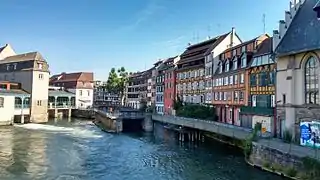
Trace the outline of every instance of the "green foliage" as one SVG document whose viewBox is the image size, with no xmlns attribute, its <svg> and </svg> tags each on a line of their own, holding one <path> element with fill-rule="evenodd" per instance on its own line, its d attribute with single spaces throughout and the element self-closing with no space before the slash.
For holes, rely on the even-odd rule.
<svg viewBox="0 0 320 180">
<path fill-rule="evenodd" d="M 286 175 L 288 175 L 290 177 L 296 177 L 298 173 L 296 169 L 295 171 L 295 169 L 291 167 L 285 170 Z"/>
<path fill-rule="evenodd" d="M 147 106 L 146 110 L 144 110 L 148 113 L 154 113 L 155 111 L 155 106 L 153 103 L 151 106 Z"/>
<path fill-rule="evenodd" d="M 180 97 L 178 95 L 177 97 L 173 102 L 173 109 L 177 111 L 181 109 L 183 107 L 183 103 Z"/>
<path fill-rule="evenodd" d="M 249 158 L 250 155 L 252 151 L 252 142 L 256 140 L 258 136 L 257 136 L 259 131 L 260 133 L 262 125 L 261 123 L 256 123 L 254 128 L 252 132 L 249 137 L 245 140 L 243 142 L 243 147 L 245 158 Z"/>
<path fill-rule="evenodd" d="M 293 136 L 292 135 L 291 131 L 287 130 L 284 131 L 283 141 L 287 143 L 291 143 L 292 141 Z"/>
<path fill-rule="evenodd" d="M 264 161 L 263 163 L 263 167 L 264 167 L 268 169 L 269 169 L 271 165 L 270 164 L 268 161 Z"/>
<path fill-rule="evenodd" d="M 147 100 L 145 99 L 141 99 L 140 102 L 140 111 L 146 112 L 147 108 Z"/>
<path fill-rule="evenodd" d="M 117 70 L 115 68 L 111 68 L 107 82 L 106 89 L 110 92 L 118 94 L 120 94 L 121 99 L 121 103 L 123 103 L 124 94 L 127 81 L 128 81 L 128 76 L 129 74 L 124 67 L 122 67 Z"/>
<path fill-rule="evenodd" d="M 304 166 L 305 175 L 303 176 L 308 177 L 305 179 L 316 179 L 318 178 L 319 180 L 320 174 L 320 162 L 315 159 L 308 157 L 304 157 L 303 159 L 302 157 L 303 168 Z"/>
<path fill-rule="evenodd" d="M 199 119 L 216 121 L 217 119 L 215 112 L 215 110 L 213 107 L 205 106 L 197 104 L 188 104 L 182 105 L 182 104 L 178 99 L 178 101 L 174 103 L 174 108 L 176 111 L 176 115 L 178 116 L 190 118 L 194 118 Z"/>
</svg>

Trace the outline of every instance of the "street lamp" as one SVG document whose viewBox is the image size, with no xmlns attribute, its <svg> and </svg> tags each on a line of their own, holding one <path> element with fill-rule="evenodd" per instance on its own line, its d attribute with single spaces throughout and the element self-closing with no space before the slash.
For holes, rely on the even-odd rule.
<svg viewBox="0 0 320 180">
<path fill-rule="evenodd" d="M 320 19 L 320 0 L 319 0 L 313 9 L 317 14 L 317 17 L 319 21 Z"/>
</svg>

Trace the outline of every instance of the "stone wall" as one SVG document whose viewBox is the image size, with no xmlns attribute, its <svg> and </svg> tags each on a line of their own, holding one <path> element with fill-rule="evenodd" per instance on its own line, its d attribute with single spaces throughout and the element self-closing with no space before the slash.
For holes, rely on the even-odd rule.
<svg viewBox="0 0 320 180">
<path fill-rule="evenodd" d="M 72 111 L 72 117 L 80 118 L 93 119 L 94 119 L 95 113 L 93 110 L 87 110 L 75 109 L 73 110 Z"/>
<path fill-rule="evenodd" d="M 143 123 L 142 126 L 144 130 L 144 131 L 148 132 L 152 132 L 153 130 L 153 128 L 154 124 L 153 126 L 152 115 L 150 114 L 145 114 L 145 117 L 143 121 L 141 122 Z"/>
<path fill-rule="evenodd" d="M 176 116 L 164 115 L 152 115 L 152 119 L 155 121 L 159 121 L 159 122 L 172 124 L 187 127 L 205 131 L 211 132 L 229 137 L 237 139 L 245 139 L 251 134 L 252 130 L 250 129 L 245 128 L 228 124 L 211 121 L 197 119 L 180 117 Z"/>
<path fill-rule="evenodd" d="M 284 126 L 281 130 L 283 134 L 284 130 L 292 130 L 292 134 L 296 141 L 299 141 L 300 135 L 300 122 L 303 121 L 309 121 L 320 120 L 320 107 L 315 105 L 284 105 L 277 107 L 277 112 L 278 124 L 282 122 L 280 121 L 285 121 L 284 125 L 289 123 L 290 122 L 294 124 Z M 295 118 L 292 120 L 288 119 L 291 117 Z M 294 112 L 293 116 L 289 114 Z M 279 127 L 281 125 L 278 125 L 278 129 Z"/>
<path fill-rule="evenodd" d="M 109 118 L 105 115 L 97 112 L 95 115 L 95 121 L 101 124 L 106 131 L 115 132 L 122 132 L 122 121 L 118 119 L 113 119 Z"/>
<path fill-rule="evenodd" d="M 290 168 L 297 169 L 295 170 L 301 169 L 302 165 L 301 158 L 288 153 L 283 152 L 279 150 L 275 149 L 253 142 L 252 149 L 252 151 L 249 159 L 252 164 L 259 166 L 264 166 L 269 163 L 270 167 L 271 167 L 275 165 L 279 167 L 286 168 Z"/>
</svg>

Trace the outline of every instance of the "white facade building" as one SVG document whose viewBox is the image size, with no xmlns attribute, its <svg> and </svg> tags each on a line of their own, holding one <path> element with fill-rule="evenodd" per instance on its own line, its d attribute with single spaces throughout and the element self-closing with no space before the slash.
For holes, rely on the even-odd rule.
<svg viewBox="0 0 320 180">
<path fill-rule="evenodd" d="M 48 119 L 47 109 L 48 107 L 48 96 L 49 74 L 49 67 L 45 59 L 38 52 L 34 52 L 23 54 L 16 54 L 9 44 L 8 44 L 1 48 L 0 49 L 0 81 L 9 81 L 21 83 L 23 89 L 32 95 L 31 101 L 30 122 L 46 122 Z"/>
</svg>

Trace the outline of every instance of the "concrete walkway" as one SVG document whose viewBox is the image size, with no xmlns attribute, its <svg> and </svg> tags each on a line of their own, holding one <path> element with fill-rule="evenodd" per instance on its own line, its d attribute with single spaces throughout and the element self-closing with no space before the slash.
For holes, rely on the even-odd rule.
<svg viewBox="0 0 320 180">
<path fill-rule="evenodd" d="M 260 145 L 266 146 L 270 148 L 278 150 L 282 152 L 286 153 L 299 157 L 306 157 L 306 156 L 320 160 L 320 149 L 312 149 L 314 148 L 300 146 L 296 144 L 291 144 L 285 143 L 282 141 L 278 139 L 260 139 L 257 143 Z"/>
</svg>

